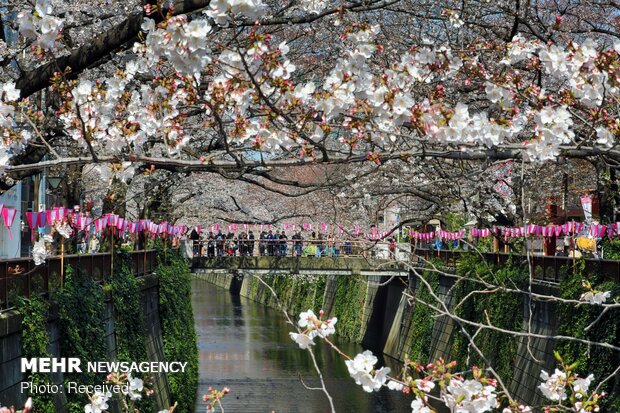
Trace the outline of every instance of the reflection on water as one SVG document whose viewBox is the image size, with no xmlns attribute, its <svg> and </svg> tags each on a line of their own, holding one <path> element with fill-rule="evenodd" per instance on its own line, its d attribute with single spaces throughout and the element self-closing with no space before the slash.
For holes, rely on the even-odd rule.
<svg viewBox="0 0 620 413">
<path fill-rule="evenodd" d="M 194 280 L 193 291 L 193 302 L 198 338 L 200 365 L 199 394 L 197 402 L 197 412 L 205 412 L 202 396 L 209 386 L 222 389 L 225 385 L 232 390 L 225 398 L 223 404 L 226 412 L 322 413 L 330 411 L 323 393 L 306 389 L 301 381 L 310 387 L 318 387 L 318 380 L 306 351 L 300 350 L 287 334 L 292 330 L 281 313 L 245 298 L 231 295 L 225 290 L 203 281 Z M 373 413 L 410 411 L 410 399 L 399 393 L 386 390 L 370 394 L 364 392 L 349 376 L 343 360 L 319 341 L 315 347 L 315 353 L 338 412 Z M 349 343 L 341 343 L 340 347 L 347 353 L 353 355 L 362 350 L 360 346 Z"/>
</svg>

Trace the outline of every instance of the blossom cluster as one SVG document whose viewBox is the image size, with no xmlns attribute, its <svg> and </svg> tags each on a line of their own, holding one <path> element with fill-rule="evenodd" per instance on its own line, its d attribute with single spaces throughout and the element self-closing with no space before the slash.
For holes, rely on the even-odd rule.
<svg viewBox="0 0 620 413">
<path fill-rule="evenodd" d="M 309 310 L 300 314 L 297 325 L 303 330 L 298 333 L 289 333 L 291 339 L 297 343 L 301 349 L 308 349 L 308 347 L 315 344 L 313 340 L 317 337 L 324 338 L 335 333 L 335 325 L 337 321 L 336 317 L 331 318 L 326 320 L 322 320 L 323 312 L 320 311 L 318 318 L 312 310 Z"/>
<path fill-rule="evenodd" d="M 217 407 L 222 407 L 221 402 L 225 395 L 227 395 L 230 391 L 229 387 L 225 387 L 221 390 L 217 390 L 210 386 L 208 389 L 209 393 L 203 396 L 203 401 L 207 403 L 207 412 L 214 412 Z"/>
<path fill-rule="evenodd" d="M 507 399 L 497 388 L 498 384 L 497 379 L 487 377 L 482 369 L 474 366 L 466 374 L 455 371 L 457 365 L 455 361 L 447 362 L 440 358 L 436 362 L 423 365 L 406 358 L 399 378 L 389 376 L 391 369 L 386 367 L 375 368 L 378 359 L 370 350 L 365 351 L 345 361 L 350 376 L 367 392 L 379 391 L 382 387 L 414 396 L 411 405 L 412 413 L 431 413 L 435 411 L 429 403 L 429 399 L 439 400 L 453 412 L 466 413 L 482 413 L 500 410 L 504 413 L 532 413 L 532 407 Z M 544 397 L 554 403 L 545 407 L 545 411 L 551 411 L 558 406 L 562 406 L 563 411 L 570 411 L 582 413 L 600 411 L 599 400 L 606 395 L 588 391 L 595 376 L 581 377 L 573 372 L 574 365 L 566 365 L 560 355 L 554 353 L 560 365 L 552 375 L 542 370 L 540 376 L 542 381 L 538 387 Z M 291 337 L 303 349 L 307 349 L 315 336 L 324 336 L 335 333 L 334 322 L 322 322 L 322 310 L 319 318 L 310 310 L 300 313 L 298 325 L 306 330 L 302 334 L 290 333 Z M 439 389 L 439 395 L 431 393 Z"/>
<path fill-rule="evenodd" d="M 122 413 L 137 413 L 139 410 L 135 403 L 141 400 L 144 395 L 149 396 L 153 395 L 153 390 L 146 387 L 144 381 L 138 377 L 134 377 L 129 373 L 110 373 L 106 379 L 108 383 L 119 386 L 123 392 L 119 394 L 126 399 L 121 403 Z M 89 403 L 84 406 L 85 413 L 107 413 L 110 406 L 108 402 L 115 396 L 109 392 L 97 391 L 89 396 Z M 172 406 L 171 408 L 159 411 L 158 413 L 172 413 L 176 406 Z"/>
<path fill-rule="evenodd" d="M 12 157 L 20 153 L 32 139 L 32 133 L 28 130 L 15 128 L 16 120 L 16 110 L 20 96 L 20 92 L 12 81 L 4 84 L 0 83 L 0 133 L 3 137 L 0 141 L 0 173 L 1 175 Z"/>
<path fill-rule="evenodd" d="M 580 300 L 587 302 L 591 304 L 599 304 L 597 305 L 603 304 L 609 299 L 611 295 L 611 291 L 599 291 L 594 289 L 589 281 L 583 279 L 582 285 L 587 291 L 580 296 Z"/>
<path fill-rule="evenodd" d="M 334 47 L 340 54 L 325 77 L 309 82 L 296 74 L 298 64 L 289 57 L 289 45 L 262 30 L 259 23 L 246 31 L 239 43 L 217 43 L 217 34 L 241 20 L 244 25 L 267 16 L 268 6 L 261 0 L 211 0 L 202 17 L 164 15 L 160 24 L 147 17 L 142 24 L 143 40 L 134 45 L 135 58 L 109 77 L 95 82 L 85 79 L 67 80 L 64 72 L 55 74 L 52 83 L 62 102 L 56 114 L 69 135 L 87 151 L 129 157 L 144 153 L 146 141 L 164 144 L 169 156 L 177 156 L 192 140 L 186 124 L 189 109 L 203 120 L 202 126 L 211 133 L 227 137 L 229 149 L 256 149 L 313 158 L 317 142 L 326 142 L 338 153 L 357 152 L 378 163 L 382 151 L 419 149 L 422 144 L 465 151 L 508 146 L 522 150 L 529 161 L 552 161 L 567 147 L 585 142 L 606 150 L 615 145 L 620 128 L 611 105 L 619 98 L 620 44 L 604 50 L 591 41 L 566 44 L 548 44 L 518 36 L 506 45 L 471 45 L 461 51 L 423 42 L 393 59 L 379 42 L 380 26 L 357 22 L 344 28 Z M 20 33 L 46 50 L 53 49 L 63 22 L 53 14 L 50 0 L 36 0 L 34 11 L 19 14 Z M 0 122 L 5 138 L 0 150 L 0 166 L 6 165 L 30 138 L 27 128 L 14 128 L 14 112 L 20 95 L 11 84 L 6 84 L 0 106 Z M 319 13 L 328 6 L 328 1 L 305 0 L 294 5 L 306 13 Z M 464 87 L 472 89 L 478 103 L 466 103 L 465 99 L 450 99 L 452 92 Z M 444 11 L 453 26 L 464 24 L 457 10 Z M 489 62 L 487 54 L 504 53 L 503 60 Z M 544 82 L 534 82 L 532 72 L 544 73 Z M 38 116 L 30 114 L 30 119 L 39 124 Z M 144 83 L 139 74 L 150 80 Z"/>
<path fill-rule="evenodd" d="M 45 50 L 51 50 L 57 48 L 57 40 L 62 31 L 63 21 L 59 18 L 53 15 L 53 8 L 50 0 L 36 0 L 35 4 L 34 13 L 27 11 L 22 11 L 17 16 L 19 28 L 19 33 L 27 39 L 35 40 L 37 45 Z"/>
<path fill-rule="evenodd" d="M 356 384 L 361 385 L 365 392 L 371 392 L 380 390 L 386 383 L 391 369 L 387 367 L 383 367 L 378 369 L 374 367 L 378 360 L 371 351 L 367 350 L 362 353 L 358 354 L 351 360 L 346 360 L 345 363 L 348 369 L 350 376 L 355 380 Z"/>
</svg>

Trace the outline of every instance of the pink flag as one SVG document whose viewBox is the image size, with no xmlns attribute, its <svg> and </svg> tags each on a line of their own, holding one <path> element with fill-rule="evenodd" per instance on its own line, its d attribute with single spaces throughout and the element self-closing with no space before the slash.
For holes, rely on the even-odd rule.
<svg viewBox="0 0 620 413">
<path fill-rule="evenodd" d="M 47 211 L 47 222 L 49 226 L 53 226 L 57 220 L 58 209 L 56 208 Z"/>
<path fill-rule="evenodd" d="M 45 211 L 41 211 L 43 212 L 39 212 L 39 214 L 37 218 L 37 226 L 41 228 L 45 227 L 46 226 L 46 222 L 47 212 Z"/>
<path fill-rule="evenodd" d="M 100 217 L 100 218 L 95 221 L 95 228 L 96 232 L 101 233 L 102 229 L 103 230 L 107 224 L 107 220 L 104 219 Z"/>
</svg>

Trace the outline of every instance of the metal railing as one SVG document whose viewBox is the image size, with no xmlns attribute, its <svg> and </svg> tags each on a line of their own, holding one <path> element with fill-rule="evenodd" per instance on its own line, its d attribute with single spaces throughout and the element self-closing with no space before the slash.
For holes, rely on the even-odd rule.
<svg viewBox="0 0 620 413">
<path fill-rule="evenodd" d="M 289 239 L 285 240 L 256 240 L 242 243 L 227 241 L 218 245 L 217 241 L 193 241 L 194 257 L 262 256 L 277 256 L 352 257 L 369 257 L 390 259 L 398 256 L 403 244 L 397 244 L 395 251 L 390 251 L 390 242 L 358 239 L 350 240 L 307 240 L 297 241 Z M 535 279 L 542 282 L 559 283 L 562 279 L 563 275 L 573 270 L 576 260 L 570 257 L 533 255 L 528 259 Z M 427 260 L 433 257 L 439 259 L 449 266 L 456 267 L 463 254 L 470 254 L 470 251 L 444 249 L 438 250 L 433 250 L 426 248 L 420 248 L 410 245 L 410 251 L 404 251 L 410 261 L 414 261 L 422 259 Z M 591 259 L 584 259 L 585 270 L 604 275 L 620 283 L 620 261 Z M 488 263 L 498 265 L 505 265 L 510 261 L 516 265 L 528 265 L 527 256 L 518 254 L 498 253 L 480 253 L 481 257 Z M 317 253 L 318 249 L 322 249 L 321 254 Z"/>
<path fill-rule="evenodd" d="M 193 241 L 194 257 L 217 257 L 240 256 L 306 256 L 325 257 L 348 256 L 373 256 L 380 254 L 387 255 L 382 258 L 389 258 L 389 243 L 384 241 L 364 240 L 360 239 L 352 240 L 331 239 L 317 240 L 294 240 L 290 239 L 284 240 L 237 240 L 233 241 L 229 240 L 221 241 Z"/>
<path fill-rule="evenodd" d="M 533 255 L 529 257 L 529 264 L 531 268 L 534 279 L 545 282 L 558 283 L 562 281 L 563 275 L 572 271 L 574 266 L 580 259 L 575 259 L 570 257 Z M 603 275 L 620 283 L 620 261 L 616 260 L 611 260 L 589 259 L 584 259 L 585 271 Z M 472 252 L 453 250 L 431 250 L 418 248 L 413 251 L 412 258 L 416 255 L 427 260 L 433 257 L 439 259 L 449 266 L 455 267 L 463 254 L 469 254 Z M 506 265 L 511 259 L 514 264 L 528 265 L 528 260 L 526 255 L 499 253 L 480 253 L 481 257 L 488 263 L 499 265 Z"/>
<path fill-rule="evenodd" d="M 63 268 L 70 266 L 75 270 L 79 269 L 83 274 L 92 278 L 98 282 L 103 282 L 111 276 L 112 266 L 112 255 L 108 253 L 78 254 L 73 255 L 55 256 L 48 258 L 44 264 L 36 266 L 33 259 L 29 257 L 25 258 L 5 259 L 0 260 L 0 311 L 15 307 L 17 297 L 29 297 L 34 293 L 47 295 L 62 286 L 64 275 Z M 129 252 L 130 261 L 133 274 L 138 277 L 151 273 L 156 269 L 156 250 L 142 250 Z"/>
</svg>

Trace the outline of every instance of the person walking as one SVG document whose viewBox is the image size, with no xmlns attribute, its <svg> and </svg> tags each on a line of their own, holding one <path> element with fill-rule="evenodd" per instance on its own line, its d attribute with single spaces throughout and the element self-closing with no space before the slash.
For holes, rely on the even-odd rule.
<svg viewBox="0 0 620 413">
<path fill-rule="evenodd" d="M 322 233 L 319 232 L 317 238 L 317 242 L 316 257 L 321 257 L 323 254 L 324 248 L 323 237 Z"/>
<path fill-rule="evenodd" d="M 265 256 L 266 254 L 266 233 L 265 231 L 261 231 L 259 239 L 259 256 Z"/>
<path fill-rule="evenodd" d="M 287 255 L 287 241 L 288 237 L 286 235 L 284 230 L 282 230 L 280 235 L 279 238 L 279 255 L 283 257 Z"/>
<path fill-rule="evenodd" d="M 90 239 L 89 246 L 89 253 L 95 253 L 99 252 L 99 241 L 96 235 L 93 234 Z"/>
<path fill-rule="evenodd" d="M 244 232 L 239 235 L 238 241 L 238 245 L 239 255 L 242 256 L 247 256 L 247 234 Z"/>
<path fill-rule="evenodd" d="M 389 245 L 388 247 L 389 251 L 389 255 L 390 259 L 394 259 L 395 257 L 396 247 L 396 243 L 394 238 L 393 237 L 389 239 Z"/>
<path fill-rule="evenodd" d="M 229 232 L 226 237 L 226 255 L 229 256 L 234 256 L 237 248 L 236 243 L 236 241 L 234 233 L 230 232 Z"/>
<path fill-rule="evenodd" d="M 255 237 L 252 230 L 250 230 L 248 234 L 248 252 L 249 256 L 253 256 L 254 252 L 255 241 Z"/>
<path fill-rule="evenodd" d="M 276 238 L 272 232 L 273 231 L 269 230 L 266 237 L 267 247 L 267 252 L 269 256 L 274 256 L 275 254 L 275 244 Z"/>
<path fill-rule="evenodd" d="M 215 237 L 216 248 L 217 256 L 224 256 L 226 239 L 221 230 L 217 230 L 219 231 Z"/>
<path fill-rule="evenodd" d="M 207 257 L 212 259 L 215 255 L 215 238 L 212 231 L 210 231 L 207 237 Z"/>
<path fill-rule="evenodd" d="M 300 257 L 302 254 L 302 239 L 300 231 L 298 231 L 292 236 L 293 244 L 293 252 L 295 256 Z"/>
<path fill-rule="evenodd" d="M 193 229 L 189 237 L 192 242 L 193 251 L 193 255 L 195 256 L 199 256 L 200 250 L 199 239 L 200 241 L 200 234 L 194 229 Z"/>
</svg>

